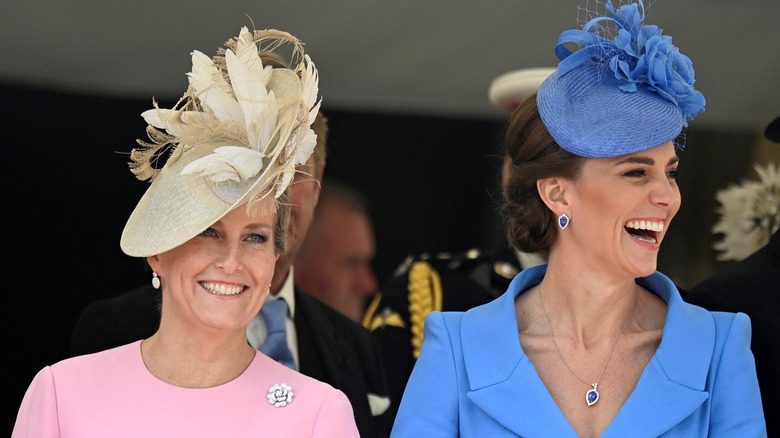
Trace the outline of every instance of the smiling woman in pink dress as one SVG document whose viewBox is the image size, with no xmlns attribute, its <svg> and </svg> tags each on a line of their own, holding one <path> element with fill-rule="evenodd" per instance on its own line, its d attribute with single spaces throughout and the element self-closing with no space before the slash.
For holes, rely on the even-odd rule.
<svg viewBox="0 0 780 438">
<path fill-rule="evenodd" d="M 310 127 L 319 109 L 317 71 L 298 40 L 287 33 L 273 30 L 249 32 L 246 28 L 213 58 L 193 51 L 189 90 L 173 109 L 154 108 L 144 113 L 151 141 L 133 151 L 131 169 L 140 179 L 153 181 L 127 221 L 121 240 L 122 250 L 130 256 L 145 258 L 153 271 L 152 284 L 163 292 L 160 329 L 150 338 L 103 352 L 69 359 L 40 370 L 25 394 L 13 433 L 14 437 L 173 437 L 211 436 L 340 437 L 358 436 L 352 410 L 346 397 L 332 387 L 291 370 L 249 346 L 245 330 L 267 298 L 276 259 L 284 252 L 289 221 L 288 187 L 297 166 L 307 161 L 317 140 Z M 291 69 L 263 64 L 268 52 L 280 46 L 292 47 Z M 159 171 L 152 165 L 167 152 L 171 155 Z"/>
</svg>

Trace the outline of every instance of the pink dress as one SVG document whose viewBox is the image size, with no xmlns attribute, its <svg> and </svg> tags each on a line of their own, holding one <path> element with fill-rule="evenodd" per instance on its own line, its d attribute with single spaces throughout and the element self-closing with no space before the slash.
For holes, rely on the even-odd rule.
<svg viewBox="0 0 780 438">
<path fill-rule="evenodd" d="M 67 359 L 40 371 L 27 390 L 19 411 L 13 433 L 13 438 L 32 437 L 40 438 L 55 437 L 69 438 L 176 437 L 359 437 L 351 406 L 344 394 L 328 385 L 286 368 L 259 352 L 245 372 L 234 380 L 216 387 L 200 389 L 181 388 L 162 382 L 148 372 L 141 357 L 140 340 L 127 345 L 94 354 Z M 269 389 L 278 384 L 286 384 L 293 392 L 292 401 L 282 408 L 269 403 Z"/>
</svg>

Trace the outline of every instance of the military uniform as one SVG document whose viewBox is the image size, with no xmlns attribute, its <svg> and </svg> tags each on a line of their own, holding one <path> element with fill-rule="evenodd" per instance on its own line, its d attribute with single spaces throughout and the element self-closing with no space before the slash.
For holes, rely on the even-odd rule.
<svg viewBox="0 0 780 438">
<path fill-rule="evenodd" d="M 505 292 L 510 282 L 522 269 L 544 262 L 538 255 L 515 254 L 505 244 L 495 251 L 483 251 L 476 249 L 454 253 L 422 254 L 418 256 L 411 256 L 404 260 L 371 303 L 364 319 L 364 325 L 379 342 L 385 363 L 393 408 L 397 408 L 407 382 L 419 353 L 423 338 L 423 326 L 425 318 L 431 311 L 464 311 L 493 300 Z"/>
</svg>

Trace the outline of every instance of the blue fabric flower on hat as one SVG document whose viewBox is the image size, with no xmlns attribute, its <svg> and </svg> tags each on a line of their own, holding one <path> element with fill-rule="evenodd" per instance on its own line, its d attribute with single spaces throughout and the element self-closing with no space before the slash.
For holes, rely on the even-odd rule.
<svg viewBox="0 0 780 438">
<path fill-rule="evenodd" d="M 672 37 L 663 35 L 660 27 L 653 25 L 644 25 L 645 12 L 643 2 L 639 0 L 638 3 L 623 5 L 616 11 L 609 0 L 605 5 L 609 16 L 595 18 L 587 22 L 581 30 L 569 30 L 562 33 L 555 51 L 561 62 L 558 69 L 561 76 L 586 62 L 595 62 L 606 66 L 620 82 L 619 88 L 625 92 L 636 92 L 640 86 L 653 92 L 675 104 L 688 121 L 698 113 L 704 111 L 705 99 L 701 92 L 694 89 L 694 71 L 691 60 L 672 44 Z M 612 40 L 595 33 L 604 29 L 603 25 L 613 23 L 617 32 Z M 563 45 L 567 43 L 574 43 L 583 47 L 574 53 Z"/>
</svg>

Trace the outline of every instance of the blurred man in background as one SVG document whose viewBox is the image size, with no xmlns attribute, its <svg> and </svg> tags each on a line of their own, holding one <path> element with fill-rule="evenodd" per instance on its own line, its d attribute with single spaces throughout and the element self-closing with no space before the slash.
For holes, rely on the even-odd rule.
<svg viewBox="0 0 780 438">
<path fill-rule="evenodd" d="M 377 280 L 371 265 L 375 252 L 375 239 L 371 222 L 364 199 L 353 189 L 344 185 L 335 183 L 325 183 L 322 188 L 311 226 L 294 261 L 296 284 L 308 293 L 356 322 L 362 322 L 368 303 L 377 292 Z"/>
</svg>

